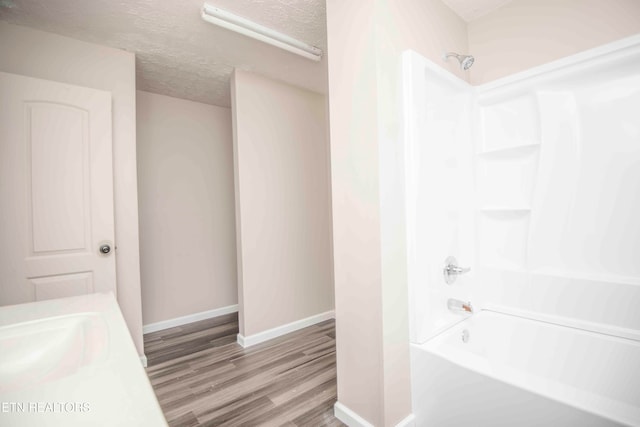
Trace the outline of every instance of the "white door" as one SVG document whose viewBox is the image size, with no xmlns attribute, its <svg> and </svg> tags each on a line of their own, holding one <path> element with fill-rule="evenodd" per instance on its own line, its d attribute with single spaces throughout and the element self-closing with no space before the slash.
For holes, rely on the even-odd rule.
<svg viewBox="0 0 640 427">
<path fill-rule="evenodd" d="M 115 276 L 111 120 L 111 96 L 108 92 L 0 72 L 0 305 L 14 304 L 98 292 L 116 291 Z"/>
</svg>

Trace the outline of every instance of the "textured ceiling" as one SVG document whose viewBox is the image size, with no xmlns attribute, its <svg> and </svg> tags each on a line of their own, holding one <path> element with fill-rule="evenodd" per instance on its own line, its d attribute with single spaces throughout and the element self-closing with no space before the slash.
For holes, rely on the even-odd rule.
<svg viewBox="0 0 640 427">
<path fill-rule="evenodd" d="M 99 44 L 127 50 L 136 54 L 137 89 L 222 106 L 230 106 L 229 77 L 234 68 L 255 72 L 322 93 L 326 92 L 326 59 L 315 62 L 210 24 L 201 20 L 200 11 L 205 0 L 0 0 L 0 20 Z M 207 0 L 211 4 L 242 16 L 320 48 L 326 52 L 325 0 Z"/>
<path fill-rule="evenodd" d="M 512 1 L 513 0 L 441 0 L 450 8 L 465 21 L 469 22 L 489 13 L 494 10 L 499 8 Z"/>
</svg>

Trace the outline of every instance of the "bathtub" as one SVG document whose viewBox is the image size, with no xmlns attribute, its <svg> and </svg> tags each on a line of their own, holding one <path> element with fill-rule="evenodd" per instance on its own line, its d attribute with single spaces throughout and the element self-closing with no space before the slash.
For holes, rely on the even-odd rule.
<svg viewBox="0 0 640 427">
<path fill-rule="evenodd" d="M 417 426 L 470 426 L 487 427 L 510 426 L 528 427 L 548 426 L 561 427 L 640 426 L 640 342 L 632 340 L 490 311 L 482 310 L 422 344 L 411 344 L 413 408 Z"/>
</svg>

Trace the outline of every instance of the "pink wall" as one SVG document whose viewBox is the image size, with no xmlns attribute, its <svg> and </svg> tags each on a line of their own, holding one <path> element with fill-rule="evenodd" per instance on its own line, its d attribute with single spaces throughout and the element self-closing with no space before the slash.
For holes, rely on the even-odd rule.
<svg viewBox="0 0 640 427">
<path fill-rule="evenodd" d="M 640 32 L 640 0 L 617 0 L 611 1 L 591 0 L 515 0 L 502 7 L 468 24 L 469 52 L 475 56 L 476 61 L 470 71 L 472 84 L 480 84 L 582 51 L 620 39 Z"/>
<path fill-rule="evenodd" d="M 469 72 L 461 70 L 457 61 L 451 59 L 447 61 L 443 61 L 443 54 L 452 51 L 465 54 L 469 49 L 467 33 L 467 24 L 440 0 L 426 0 L 418 1 L 413 0 L 409 1 L 384 1 L 379 3 L 379 18 L 385 21 L 384 25 L 380 26 L 382 37 L 378 35 L 380 47 L 389 46 L 394 50 L 394 59 L 403 50 L 410 49 L 419 53 L 462 79 L 468 80 Z"/>
<path fill-rule="evenodd" d="M 131 53 L 27 28 L 0 22 L 0 70 L 6 72 L 99 89 L 111 92 L 113 105 L 113 147 L 114 181 L 115 235 L 117 244 L 116 259 L 117 295 L 119 304 L 139 353 L 143 353 L 141 298 L 139 260 L 136 155 L 136 108 L 135 85 L 135 56 Z"/>
<path fill-rule="evenodd" d="M 230 109 L 145 92 L 137 91 L 137 144 L 143 321 L 148 324 L 237 304 L 235 226 L 233 170 L 233 145 Z"/>
<path fill-rule="evenodd" d="M 378 158 L 376 127 L 377 105 L 375 39 L 374 33 L 375 13 L 373 1 L 346 2 L 339 0 L 328 0 L 327 5 L 328 59 L 332 190 L 333 210 L 333 242 L 334 252 L 338 401 L 374 425 L 382 425 L 382 386 L 381 301 Z"/>
<path fill-rule="evenodd" d="M 373 425 L 392 426 L 406 418 L 411 412 L 406 266 L 403 185 L 403 154 L 401 139 L 400 55 L 406 49 L 414 49 L 462 77 L 467 77 L 456 65 L 442 61 L 441 54 L 449 50 L 467 51 L 466 24 L 439 0 L 394 2 L 374 0 L 354 2 L 330 1 L 327 5 L 330 116 L 337 332 L 338 402 Z"/>
<path fill-rule="evenodd" d="M 232 82 L 232 107 L 234 126 L 234 147 L 240 324 L 240 334 L 245 337 L 331 310 L 334 305 L 331 254 L 330 198 L 325 96 L 250 73 L 236 70 Z"/>
</svg>

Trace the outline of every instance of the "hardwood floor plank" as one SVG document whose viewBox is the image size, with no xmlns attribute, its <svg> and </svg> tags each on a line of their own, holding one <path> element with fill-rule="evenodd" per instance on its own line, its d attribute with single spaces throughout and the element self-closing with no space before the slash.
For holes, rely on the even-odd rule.
<svg viewBox="0 0 640 427">
<path fill-rule="evenodd" d="M 173 420 L 172 425 L 183 427 L 195 427 L 200 425 L 198 420 L 194 414 L 190 412 L 188 412 Z"/>
<path fill-rule="evenodd" d="M 145 351 L 149 362 L 148 375 L 170 426 L 298 426 L 343 426 L 333 415 L 333 405 L 336 400 L 335 321 L 329 320 L 252 347 L 244 349 L 235 342 L 239 327 L 236 313 L 145 335 Z"/>
<path fill-rule="evenodd" d="M 153 342 L 150 347 L 153 351 L 153 347 L 161 347 L 164 349 L 179 345 L 186 342 L 191 343 L 199 339 L 203 340 L 232 335 L 237 329 L 237 323 L 226 324 L 217 325 L 210 328 L 192 331 L 184 330 L 179 331 L 167 336 L 163 336 L 161 340 Z"/>
<path fill-rule="evenodd" d="M 307 412 L 310 408 L 330 402 L 335 402 L 336 390 L 336 380 L 332 379 L 309 390 L 296 396 L 284 404 L 276 406 L 269 410 L 252 419 L 247 419 L 247 424 L 266 426 L 279 426 L 296 418 Z"/>
<path fill-rule="evenodd" d="M 145 343 L 161 338 L 171 337 L 174 333 L 178 335 L 206 329 L 223 324 L 228 324 L 230 325 L 238 322 L 238 313 L 232 313 L 230 314 L 221 316 L 196 322 L 150 333 L 144 335 L 144 339 Z"/>
<path fill-rule="evenodd" d="M 251 399 L 243 398 L 226 405 L 220 407 L 198 411 L 197 416 L 202 425 L 240 425 L 248 419 L 262 416 L 260 415 L 275 406 L 266 396 L 260 396 Z"/>
<path fill-rule="evenodd" d="M 234 371 L 235 369 L 234 365 L 227 361 L 220 361 L 211 365 L 210 365 L 205 368 L 197 368 L 191 367 L 153 379 L 151 384 L 159 389 L 164 390 L 167 388 L 172 389 L 178 387 L 192 387 L 202 381 L 208 381 L 216 378 L 216 376 L 226 373 Z"/>
<path fill-rule="evenodd" d="M 177 344 L 169 344 L 166 348 L 158 349 L 160 350 L 151 349 L 151 356 L 148 356 L 148 360 L 152 363 L 159 363 L 168 360 L 175 359 L 187 354 L 192 354 L 199 351 L 217 347 L 224 346 L 228 344 L 235 343 L 235 338 L 228 335 L 221 334 L 219 335 L 195 339 L 190 342 L 184 342 Z"/>
<path fill-rule="evenodd" d="M 299 395 L 308 391 L 335 378 L 336 376 L 336 371 L 335 368 L 327 371 L 321 371 L 302 382 L 285 389 L 281 389 L 268 395 L 269 399 L 276 405 L 283 405 L 292 400 Z"/>
<path fill-rule="evenodd" d="M 334 401 L 329 401 L 324 404 L 313 407 L 301 414 L 292 421 L 297 427 L 316 426 L 339 426 L 343 424 L 335 418 L 333 410 Z"/>
<path fill-rule="evenodd" d="M 216 383 L 215 388 L 208 389 L 202 392 L 193 393 L 197 394 L 191 401 L 183 405 L 181 409 L 196 412 L 210 401 L 227 402 L 232 401 L 243 395 L 250 393 L 254 390 L 271 384 L 278 372 L 285 371 L 298 362 L 293 361 L 279 365 L 275 365 L 266 370 L 264 369 L 253 370 L 253 375 L 247 376 L 242 375 L 241 379 L 224 379 L 223 387 L 219 387 Z M 172 411 L 167 412 L 172 415 Z"/>
</svg>

